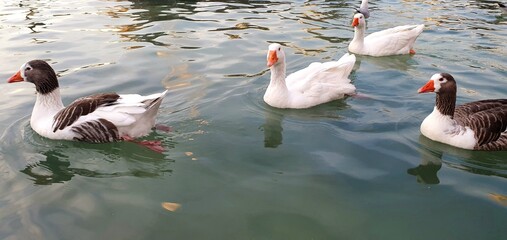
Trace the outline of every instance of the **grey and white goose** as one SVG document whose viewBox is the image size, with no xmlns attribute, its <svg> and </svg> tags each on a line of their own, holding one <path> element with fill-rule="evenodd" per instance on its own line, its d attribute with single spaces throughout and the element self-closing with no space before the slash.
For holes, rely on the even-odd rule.
<svg viewBox="0 0 507 240">
<path fill-rule="evenodd" d="M 147 135 L 155 125 L 155 118 L 162 100 L 168 91 L 145 96 L 133 94 L 102 93 L 79 98 L 65 108 L 62 102 L 56 73 L 48 63 L 42 60 L 32 60 L 22 65 L 19 71 L 8 79 L 8 83 L 20 82 L 24 81 L 34 83 L 36 90 L 36 100 L 29 123 L 34 131 L 47 138 L 59 140 L 71 140 L 100 143 L 130 140 Z M 157 143 L 147 141 L 137 142 L 157 151 L 163 150 Z"/>
<path fill-rule="evenodd" d="M 505 14 L 507 14 L 507 6 L 504 4 L 500 2 L 497 2 L 498 5 L 501 11 Z"/>
<path fill-rule="evenodd" d="M 370 15 L 368 7 L 368 0 L 362 0 L 360 7 L 355 9 L 357 13 L 362 13 L 365 18 L 369 18 Z"/>
<path fill-rule="evenodd" d="M 430 139 L 464 149 L 494 151 L 507 150 L 507 99 L 494 99 L 472 102 L 456 106 L 456 96 L 457 88 L 455 79 L 448 73 L 434 74 L 426 84 L 418 90 L 419 93 L 436 92 L 436 105 L 432 113 L 423 120 L 420 129 L 422 134 Z"/>
</svg>

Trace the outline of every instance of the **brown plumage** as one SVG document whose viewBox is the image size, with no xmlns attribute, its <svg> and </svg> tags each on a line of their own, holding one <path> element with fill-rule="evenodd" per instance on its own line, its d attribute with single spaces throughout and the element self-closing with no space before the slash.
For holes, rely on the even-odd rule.
<svg viewBox="0 0 507 240">
<path fill-rule="evenodd" d="M 156 115 L 163 99 L 169 91 L 144 96 L 137 94 L 126 94 L 106 93 L 96 94 L 78 99 L 66 107 L 62 103 L 59 86 L 56 73 L 48 63 L 42 60 L 33 60 L 23 64 L 19 70 L 7 80 L 8 83 L 29 82 L 34 84 L 37 92 L 37 96 L 30 120 L 30 124 L 33 130 L 42 136 L 52 139 L 85 141 L 97 143 L 110 142 L 129 139 L 134 142 L 134 138 L 143 137 L 150 133 L 155 123 Z M 159 143 L 154 143 L 143 141 L 139 143 L 157 151 L 164 151 Z"/>
<path fill-rule="evenodd" d="M 465 134 L 467 128 L 473 131 L 475 142 L 472 150 L 486 150 L 490 151 L 503 150 L 507 150 L 507 99 L 494 99 L 472 102 L 456 106 L 456 92 L 457 90 L 455 78 L 447 73 L 434 74 L 427 84 L 419 89 L 419 93 L 430 92 L 435 92 L 437 96 L 435 104 L 439 114 L 449 117 L 450 121 L 436 117 L 430 118 L 434 113 L 427 117 L 421 126 L 421 132 L 431 139 L 459 147 L 468 146 L 463 148 L 472 149 L 467 143 L 471 138 L 458 139 Z M 439 133 L 432 130 L 434 124 L 445 124 L 445 132 Z M 442 129 L 434 125 L 434 128 Z M 425 123 L 428 118 L 428 122 Z"/>
<path fill-rule="evenodd" d="M 54 120 L 54 125 L 53 132 L 64 129 L 64 128 L 73 124 L 79 117 L 84 116 L 94 111 L 101 106 L 108 106 L 116 104 L 116 101 L 121 97 L 115 93 L 102 93 L 77 99 L 68 106 L 64 108 L 55 115 Z"/>
<path fill-rule="evenodd" d="M 505 132 L 507 128 L 507 99 L 494 99 L 492 100 L 485 100 L 468 103 L 456 107 L 454 114 L 454 119 L 461 125 L 470 127 L 475 132 L 475 136 L 477 140 L 476 150 L 507 150 L 507 133 Z"/>
</svg>

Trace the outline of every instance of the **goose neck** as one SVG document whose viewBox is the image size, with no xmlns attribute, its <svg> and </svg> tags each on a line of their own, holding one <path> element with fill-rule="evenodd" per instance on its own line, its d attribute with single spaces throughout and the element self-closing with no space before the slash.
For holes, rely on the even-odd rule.
<svg viewBox="0 0 507 240">
<path fill-rule="evenodd" d="M 48 93 L 42 94 L 44 93 L 37 92 L 37 97 L 36 102 L 34 107 L 34 111 L 40 111 L 41 109 L 45 110 L 48 114 L 50 113 L 54 113 L 64 108 L 63 102 L 62 102 L 60 93 L 59 88 L 57 88 L 52 91 Z"/>
<path fill-rule="evenodd" d="M 352 41 L 362 45 L 364 42 L 365 33 L 365 29 L 364 26 L 357 26 L 353 29 L 355 29 L 354 33 L 354 37 Z"/>
<path fill-rule="evenodd" d="M 444 115 L 451 116 L 452 119 L 454 116 L 455 107 L 456 101 L 456 93 L 446 93 L 444 94 L 437 94 L 436 99 L 436 108 Z"/>
<path fill-rule="evenodd" d="M 286 75 L 286 69 L 285 62 L 281 62 L 274 65 L 270 68 L 271 72 L 271 78 L 270 85 L 281 86 L 286 87 L 285 79 Z"/>
</svg>

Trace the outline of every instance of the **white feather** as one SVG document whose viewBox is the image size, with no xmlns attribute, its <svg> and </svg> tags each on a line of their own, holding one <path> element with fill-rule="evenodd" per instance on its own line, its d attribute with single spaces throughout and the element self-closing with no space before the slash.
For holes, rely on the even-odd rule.
<svg viewBox="0 0 507 240">
<path fill-rule="evenodd" d="M 448 144 L 454 146 L 466 149 L 473 149 L 477 142 L 477 140 L 475 137 L 474 131 L 467 127 L 459 126 L 450 116 L 442 115 L 435 105 L 433 112 L 424 119 L 421 125 L 420 130 L 422 134 L 432 140 Z"/>
<path fill-rule="evenodd" d="M 399 26 L 376 32 L 365 37 L 365 20 L 362 14 L 358 13 L 353 17 L 359 21 L 359 25 L 355 26 L 355 32 L 353 40 L 350 43 L 348 48 L 350 52 L 363 55 L 378 56 L 385 56 L 394 55 L 409 54 L 411 49 L 412 49 L 417 38 L 422 32 L 424 28 L 424 25 L 407 25 Z"/>
<path fill-rule="evenodd" d="M 264 98 L 265 102 L 271 106 L 279 108 L 307 108 L 330 101 L 342 98 L 355 92 L 355 88 L 350 82 L 348 76 L 352 70 L 356 60 L 355 56 L 347 53 L 337 61 L 327 62 L 323 63 L 315 62 L 311 64 L 307 67 L 285 77 L 285 55 L 281 49 L 279 44 L 272 44 L 269 49 L 277 49 L 278 61 L 275 65 L 271 66 L 271 78 L 270 83 L 265 93 Z M 271 47 L 274 45 L 278 47 Z"/>
</svg>

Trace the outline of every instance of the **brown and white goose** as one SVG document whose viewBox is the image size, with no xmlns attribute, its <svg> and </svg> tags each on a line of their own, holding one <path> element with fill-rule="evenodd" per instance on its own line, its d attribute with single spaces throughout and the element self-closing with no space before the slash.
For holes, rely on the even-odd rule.
<svg viewBox="0 0 507 240">
<path fill-rule="evenodd" d="M 80 98 L 76 100 L 65 108 L 62 102 L 57 77 L 52 67 L 43 60 L 32 60 L 22 65 L 19 71 L 8 79 L 8 83 L 20 82 L 24 81 L 34 83 L 36 90 L 36 100 L 30 120 L 31 128 L 40 135 L 51 139 L 84 141 L 95 143 L 100 143 L 129 140 L 147 135 L 155 125 L 155 118 L 162 100 L 168 91 L 145 96 L 134 94 L 103 93 Z M 163 150 L 156 143 L 145 141 L 138 142 L 156 151 Z"/>
<path fill-rule="evenodd" d="M 418 90 L 419 93 L 436 92 L 436 105 L 432 113 L 423 120 L 420 129 L 422 134 L 432 140 L 451 145 L 456 147 L 473 150 L 485 150 L 490 151 L 507 150 L 507 99 L 494 99 L 477 101 L 464 104 L 456 107 L 456 95 L 457 89 L 455 80 L 449 73 L 442 73 L 438 74 L 434 74 L 428 82 Z"/>
</svg>

